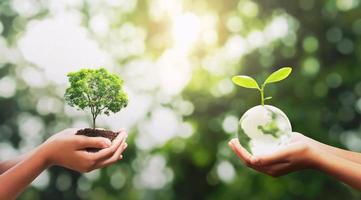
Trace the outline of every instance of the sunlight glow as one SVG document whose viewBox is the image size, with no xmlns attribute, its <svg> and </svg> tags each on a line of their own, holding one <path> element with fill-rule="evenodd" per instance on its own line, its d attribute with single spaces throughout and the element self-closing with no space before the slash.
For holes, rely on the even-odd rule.
<svg viewBox="0 0 361 200">
<path fill-rule="evenodd" d="M 287 35 L 289 27 L 287 19 L 283 16 L 276 16 L 272 21 L 267 27 L 265 31 L 263 32 L 270 37 L 269 40 L 271 41 L 276 39 L 281 38 Z"/>
<path fill-rule="evenodd" d="M 149 12 L 152 19 L 156 21 L 159 21 L 165 18 L 166 17 L 168 17 L 180 14 L 182 10 L 182 6 L 181 1 L 177 0 L 151 0 L 149 4 L 150 5 L 150 9 Z"/>
<path fill-rule="evenodd" d="M 159 77 L 159 81 L 161 85 L 161 91 L 166 94 L 171 95 L 176 95 L 180 93 L 186 86 L 190 80 L 192 75 L 191 64 L 186 56 L 181 52 L 174 49 L 166 50 L 158 60 L 157 65 L 158 73 Z"/>
<path fill-rule="evenodd" d="M 200 33 L 200 19 L 195 15 L 191 13 L 186 13 L 181 15 L 173 18 L 173 22 L 172 33 L 175 44 L 175 46 L 179 47 L 183 47 L 187 48 L 194 44 L 198 38 Z"/>
<path fill-rule="evenodd" d="M 39 21 L 33 21 L 28 25 L 24 35 L 18 42 L 19 47 L 26 60 L 36 65 L 45 70 L 46 78 L 59 84 L 66 82 L 66 75 L 68 72 L 77 70 L 85 67 L 92 68 L 102 66 L 109 67 L 111 62 L 108 54 L 99 47 L 98 43 L 91 38 L 85 28 L 81 26 L 80 19 L 78 15 L 71 13 L 67 13 L 65 14 L 60 14 L 55 17 L 46 19 Z"/>
</svg>

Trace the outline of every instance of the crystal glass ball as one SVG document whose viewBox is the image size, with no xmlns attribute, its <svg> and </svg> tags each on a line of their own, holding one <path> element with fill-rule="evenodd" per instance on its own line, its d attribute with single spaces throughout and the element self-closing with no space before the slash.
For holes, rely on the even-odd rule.
<svg viewBox="0 0 361 200">
<path fill-rule="evenodd" d="M 255 155 L 259 155 L 270 154 L 278 150 L 282 147 L 289 143 L 292 130 L 290 122 L 286 115 L 279 109 L 273 106 L 267 105 L 260 105 L 252 108 L 245 112 L 241 118 L 239 122 L 238 133 L 238 137 L 240 144 L 252 154 Z"/>
</svg>

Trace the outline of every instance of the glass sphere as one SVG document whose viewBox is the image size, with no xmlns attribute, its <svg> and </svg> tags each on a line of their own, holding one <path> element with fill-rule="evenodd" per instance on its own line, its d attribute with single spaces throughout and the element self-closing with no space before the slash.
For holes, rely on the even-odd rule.
<svg viewBox="0 0 361 200">
<path fill-rule="evenodd" d="M 290 122 L 286 115 L 279 109 L 273 106 L 267 105 L 260 105 L 252 108 L 245 112 L 241 118 L 239 122 L 238 133 L 238 138 L 242 146 L 248 150 L 251 154 L 256 155 L 260 155 L 269 154 L 276 151 L 281 147 L 289 143 L 292 130 Z"/>
</svg>

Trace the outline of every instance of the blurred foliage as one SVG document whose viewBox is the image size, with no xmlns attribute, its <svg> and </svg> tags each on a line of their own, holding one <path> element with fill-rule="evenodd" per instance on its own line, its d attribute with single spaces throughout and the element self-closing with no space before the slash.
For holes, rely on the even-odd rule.
<svg viewBox="0 0 361 200">
<path fill-rule="evenodd" d="M 360 71 L 361 31 L 361 6 L 359 0 L 328 0 L 324 1 L 306 0 L 289 1 L 279 0 L 268 1 L 230 0 L 171 1 L 163 0 L 75 1 L 1 0 L 0 8 L 0 155 L 3 160 L 36 147 L 51 134 L 69 126 L 79 125 L 77 120 L 90 121 L 86 116 L 80 115 L 66 107 L 62 96 L 66 87 L 46 76 L 49 71 L 42 65 L 30 59 L 20 42 L 32 23 L 47 19 L 69 12 L 81 19 L 81 25 L 87 33 L 113 61 L 114 69 L 123 76 L 130 95 L 130 104 L 137 99 L 134 94 L 141 95 L 150 102 L 149 108 L 124 113 L 141 115 L 127 127 L 130 133 L 129 146 L 122 161 L 110 167 L 83 175 L 56 167 L 52 167 L 40 176 L 23 194 L 20 199 L 200 199 L 359 199 L 361 194 L 321 173 L 314 171 L 303 171 L 275 179 L 245 168 L 227 146 L 227 141 L 235 135 L 238 118 L 248 109 L 259 103 L 258 93 L 234 87 L 230 79 L 233 75 L 246 74 L 262 81 L 269 72 L 284 66 L 294 66 L 292 75 L 282 84 L 269 87 L 267 93 L 274 98 L 269 102 L 281 109 L 288 115 L 294 130 L 328 144 L 357 151 L 361 151 L 361 75 Z M 61 68 L 62 55 L 51 61 L 50 49 L 39 56 L 48 59 L 50 72 Z M 162 132 L 172 130 L 165 116 L 174 116 L 179 134 L 174 134 L 163 140 Z M 28 52 L 34 52 L 44 47 L 40 45 L 31 47 Z M 40 37 L 35 44 L 50 40 Z M 113 128 L 113 121 L 103 126 Z M 59 72 L 56 77 L 66 80 Z M 142 147 L 153 141 L 154 145 Z M 178 19 L 172 15 L 184 16 Z M 51 47 L 52 41 L 45 44 Z M 134 80 L 143 86 L 135 85 Z"/>
</svg>

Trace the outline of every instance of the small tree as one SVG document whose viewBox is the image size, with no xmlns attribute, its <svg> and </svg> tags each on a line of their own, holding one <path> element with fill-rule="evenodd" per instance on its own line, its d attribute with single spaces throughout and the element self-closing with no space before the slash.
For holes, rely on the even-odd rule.
<svg viewBox="0 0 361 200">
<path fill-rule="evenodd" d="M 98 69 L 83 69 L 77 72 L 72 72 L 67 75 L 70 83 L 70 87 L 66 89 L 65 95 L 65 99 L 68 104 L 73 107 L 83 110 L 89 107 L 92 115 L 93 129 L 95 129 L 96 125 L 96 120 L 97 116 L 104 113 L 109 116 L 110 112 L 114 113 L 119 112 L 122 108 L 127 106 L 128 102 L 128 98 L 126 94 L 122 89 L 123 83 L 120 77 L 114 74 L 109 73 L 106 69 L 102 68 Z"/>
</svg>

